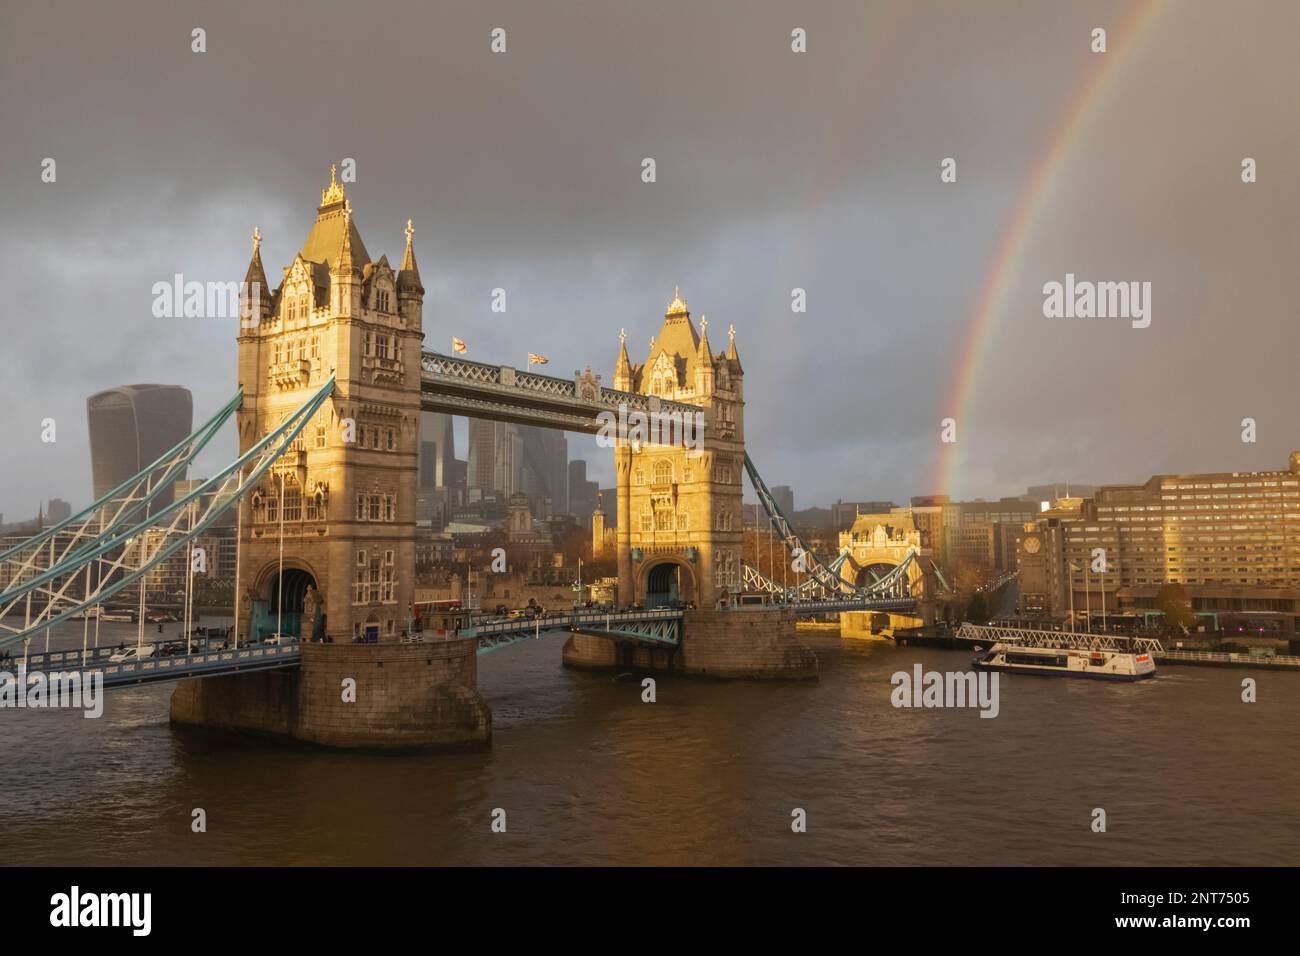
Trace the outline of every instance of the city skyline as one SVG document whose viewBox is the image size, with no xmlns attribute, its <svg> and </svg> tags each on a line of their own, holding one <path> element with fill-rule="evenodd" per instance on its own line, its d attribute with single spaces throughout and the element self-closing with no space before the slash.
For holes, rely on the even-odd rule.
<svg viewBox="0 0 1300 956">
<path fill-rule="evenodd" d="M 445 89 L 454 71 L 463 94 L 422 104 L 429 115 L 396 147 L 363 132 L 411 109 L 380 54 L 361 45 L 354 54 L 375 78 L 314 109 L 366 120 L 320 123 L 272 157 L 248 147 L 275 135 L 276 112 L 243 109 L 264 88 L 297 89 L 317 42 L 271 52 L 269 37 L 243 37 L 240 56 L 261 64 L 254 74 L 231 59 L 229 37 L 252 9 L 241 5 L 210 13 L 207 73 L 178 69 L 174 91 L 203 108 L 177 114 L 115 72 L 89 91 L 84 123 L 61 127 L 16 89 L 35 84 L 55 98 L 72 94 L 56 64 L 143 53 L 171 60 L 193 56 L 169 19 L 126 23 L 88 6 L 79 15 L 88 28 L 68 36 L 17 10 L 8 68 L 23 79 L 0 95 L 15 132 L 3 147 L 7 168 L 28 169 L 38 188 L 1 184 L 10 221 L 0 273 L 15 290 L 11 313 L 47 318 L 7 324 L 11 354 L 29 356 L 0 386 L 10 411 L 0 428 L 11 462 L 0 510 L 17 517 L 51 494 L 75 500 L 89 470 L 79 406 L 90 392 L 170 371 L 193 391 L 200 416 L 231 395 L 233 319 L 153 319 L 149 307 L 152 285 L 177 273 L 215 282 L 243 276 L 250 227 L 260 226 L 269 261 L 285 262 L 310 225 L 302 213 L 329 162 L 356 159 L 360 226 L 379 248 L 396 248 L 408 216 L 419 230 L 430 309 L 425 346 L 448 352 L 453 335 L 468 343 L 468 357 L 523 366 L 528 349 L 547 355 L 556 375 L 587 367 L 611 376 L 620 324 L 643 351 L 675 283 L 715 328 L 737 325 L 751 382 L 752 455 L 762 468 L 808 501 L 929 494 L 994 498 L 1050 481 L 1135 482 L 1150 474 L 1270 467 L 1298 443 L 1289 424 L 1289 275 L 1298 186 L 1282 172 L 1297 133 L 1280 123 L 1298 66 L 1282 52 L 1297 12 L 1265 4 L 1241 18 L 1212 4 L 1098 4 L 1083 10 L 990 7 L 975 18 L 942 3 L 927 11 L 800 9 L 810 52 L 781 59 L 793 15 L 773 4 L 735 22 L 683 6 L 633 14 L 638 32 L 663 41 L 619 54 L 624 74 L 601 89 L 577 85 L 606 56 L 600 17 L 559 25 L 521 9 L 509 57 L 531 78 L 521 86 L 472 44 L 418 67 L 423 87 Z M 1153 316 L 1149 329 L 1106 320 L 1045 319 L 1042 286 L 1066 278 L 1152 282 Z M 570 435 L 571 456 L 589 460 L 592 478 L 608 486 L 613 463 L 587 440 Z M 162 114 L 177 126 L 167 138 L 110 135 L 102 123 L 141 129 Z M 1201 386 L 1216 367 L 1243 368 L 1227 401 Z M 854 33 L 870 37 L 867 71 L 848 86 L 836 78 L 843 63 L 863 56 Z M 452 10 L 441 24 L 451 34 L 489 29 L 479 14 Z M 889 83 L 890 95 L 869 98 L 870 118 L 851 122 L 867 82 Z M 1110 28 L 1110 50 L 1093 54 L 1085 39 L 1098 23 Z M 222 435 L 196 469 L 229 457 L 234 436 Z M 360 12 L 338 10 L 329 30 L 364 29 Z M 1249 70 L 1199 71 L 1203 57 L 1228 58 Z M 528 119 L 533 91 L 550 103 L 545 125 Z M 38 183 L 44 156 L 59 161 L 57 182 Z M 1241 182 L 1242 157 L 1259 161 L 1258 182 Z M 658 160 L 658 182 L 640 182 L 644 156 Z M 45 417 L 60 423 L 57 443 L 40 441 Z M 956 418 L 956 445 L 940 442 L 941 422 Z M 228 147 L 219 163 L 204 157 L 214 135 Z M 55 347 L 66 338 L 92 344 L 84 356 Z M 807 291 L 807 313 L 790 312 L 793 288 Z M 944 158 L 956 157 L 957 182 L 940 181 Z M 1241 441 L 1242 419 L 1258 422 L 1257 441 Z M 491 311 L 494 288 L 506 290 L 507 312 Z"/>
</svg>

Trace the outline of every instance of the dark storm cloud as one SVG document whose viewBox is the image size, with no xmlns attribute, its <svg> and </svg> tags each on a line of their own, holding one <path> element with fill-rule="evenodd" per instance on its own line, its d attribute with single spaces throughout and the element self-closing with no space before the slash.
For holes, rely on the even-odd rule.
<svg viewBox="0 0 1300 956">
<path fill-rule="evenodd" d="M 233 322 L 151 318 L 151 284 L 179 272 L 198 280 L 242 278 L 254 223 L 273 279 L 302 243 L 329 161 L 355 157 L 359 181 L 348 189 L 371 256 L 400 255 L 404 220 L 412 216 L 426 295 L 426 342 L 441 351 L 460 335 L 476 358 L 520 365 L 526 349 L 549 354 L 556 375 L 590 364 L 609 379 L 621 326 L 640 361 L 677 283 L 719 348 L 733 322 L 746 372 L 748 446 L 771 482 L 794 484 L 800 502 L 928 493 L 960 344 L 1007 220 L 1049 137 L 1096 61 L 1086 46 L 1091 26 L 1120 27 L 1129 4 L 591 3 L 32 4 L 8 13 L 1 47 L 0 280 L 5 285 L 1 511 L 19 517 L 52 495 L 84 503 L 90 490 L 83 401 L 93 391 L 130 381 L 182 382 L 193 389 L 200 418 L 235 388 Z M 1137 480 L 1156 470 L 1277 466 L 1296 439 L 1291 425 L 1297 196 L 1294 175 L 1297 12 L 1287 4 L 1165 4 L 1081 131 L 1028 243 L 961 431 L 963 469 L 956 492 L 998 495 L 1047 479 Z M 1042 319 L 1041 284 L 1066 273 L 1155 283 L 1155 320 L 1148 331 Z M 1234 425 L 1246 414 L 1261 420 L 1260 444 L 1241 446 Z M 1235 173 L 1242 155 L 1260 159 L 1261 183 L 1242 187 Z M 959 183 L 939 184 L 938 162 L 958 157 Z M 573 440 L 607 481 L 608 454 Z M 508 53 L 488 53 L 489 29 L 508 30 Z M 809 53 L 788 52 L 792 27 L 808 29 Z M 808 289 L 809 313 L 790 313 L 790 288 Z M 39 421 L 56 417 L 60 441 L 41 445 Z M 489 312 L 489 291 L 507 288 L 509 312 Z M 208 53 L 190 53 L 190 30 L 207 29 Z M 58 160 L 58 183 L 39 182 L 44 156 Z M 644 156 L 657 160 L 658 183 L 638 181 Z"/>
</svg>

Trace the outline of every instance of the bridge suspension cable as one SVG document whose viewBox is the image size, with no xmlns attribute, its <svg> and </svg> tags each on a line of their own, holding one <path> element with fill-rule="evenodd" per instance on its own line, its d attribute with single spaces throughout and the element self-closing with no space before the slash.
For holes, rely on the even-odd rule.
<svg viewBox="0 0 1300 956">
<path fill-rule="evenodd" d="M 302 431 L 328 399 L 335 385 L 333 376 L 312 397 L 241 456 L 187 494 L 154 513 L 147 512 L 134 524 L 122 517 L 108 531 L 96 535 L 57 561 L 14 582 L 0 596 L 0 646 L 17 642 L 100 603 L 134 583 L 201 534 L 240 499 L 286 451 L 294 450 Z M 21 611 L 23 624 L 11 625 L 5 618 Z M 51 536 L 50 547 L 57 551 Z"/>
<path fill-rule="evenodd" d="M 68 560 L 149 509 L 158 496 L 173 487 L 175 480 L 184 476 L 189 465 L 239 407 L 242 400 L 242 390 L 234 395 L 216 414 L 192 433 L 149 465 L 108 492 L 82 511 L 47 528 L 28 538 L 0 551 L 0 581 L 20 582 Z M 0 602 L 9 595 L 6 591 L 0 598 Z"/>
<path fill-rule="evenodd" d="M 915 550 L 909 549 L 904 559 L 886 575 L 877 577 L 870 585 L 858 586 L 846 581 L 840 574 L 844 562 L 853 562 L 847 550 L 828 563 L 823 563 L 802 541 L 792 524 L 782 511 L 747 452 L 744 457 L 744 465 L 757 497 L 787 551 L 805 563 L 809 577 L 796 587 L 786 587 L 764 576 L 754 567 L 745 565 L 743 583 L 746 588 L 782 595 L 784 600 L 807 600 L 814 597 L 837 596 L 867 600 L 878 598 L 898 599 L 911 596 L 909 570 L 917 558 Z"/>
</svg>

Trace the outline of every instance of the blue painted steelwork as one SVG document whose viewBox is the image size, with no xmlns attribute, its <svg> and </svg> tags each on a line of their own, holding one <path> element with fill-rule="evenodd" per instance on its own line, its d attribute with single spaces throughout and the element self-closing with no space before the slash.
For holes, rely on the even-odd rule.
<svg viewBox="0 0 1300 956">
<path fill-rule="evenodd" d="M 169 682 L 193 677 L 202 678 L 254 671 L 298 666 L 301 660 L 300 645 L 295 641 L 280 645 L 252 645 L 232 650 L 206 650 L 184 655 L 156 656 L 128 662 L 112 662 L 106 659 L 118 650 L 111 648 L 100 648 L 98 654 L 81 665 L 81 651 L 73 651 L 31 655 L 25 664 L 28 674 L 38 670 L 48 673 L 57 672 L 102 673 L 103 687 L 110 688 L 147 683 Z"/>
<path fill-rule="evenodd" d="M 172 481 L 184 475 L 186 468 L 242 404 L 242 388 L 210 419 L 184 439 L 134 476 L 127 479 L 83 510 L 41 531 L 34 536 L 0 551 L 0 562 L 21 551 L 36 551 L 50 539 L 62 534 L 72 534 L 79 537 L 78 528 L 90 524 L 95 515 L 115 504 L 121 505 L 108 524 L 103 524 L 103 514 L 91 538 L 107 533 L 144 510 L 157 495 L 171 486 Z M 135 493 L 142 484 L 151 486 L 143 498 L 137 498 Z M 157 477 L 153 474 L 161 469 L 163 473 Z M 1 602 L 8 595 L 0 595 Z"/>
<path fill-rule="evenodd" d="M 756 494 L 787 551 L 803 556 L 807 564 L 809 579 L 796 587 L 784 587 L 770 580 L 753 568 L 745 567 L 745 586 L 781 594 L 785 603 L 801 603 L 804 598 L 814 595 L 824 599 L 840 594 L 842 600 L 857 599 L 857 608 L 867 607 L 864 602 L 880 599 L 882 608 L 890 602 L 909 597 L 913 606 L 917 602 L 910 596 L 910 580 L 906 574 L 917 557 L 916 551 L 910 548 L 904 559 L 887 574 L 864 587 L 851 584 L 843 579 L 839 573 L 844 562 L 852 559 L 846 550 L 828 565 L 820 561 L 813 552 L 804 545 L 791 523 L 781 510 L 747 452 L 744 457 L 744 465 Z"/>
<path fill-rule="evenodd" d="M 0 598 L 0 647 L 19 641 L 102 602 L 135 582 L 206 529 L 239 500 L 292 444 L 335 389 L 333 377 L 311 398 L 239 458 L 184 497 L 119 534 L 106 536 L 67 560 L 19 584 Z M 108 568 L 108 582 L 79 598 L 67 595 L 80 572 L 96 559 Z M 4 614 L 17 608 L 18 602 L 26 595 L 38 594 L 47 601 L 34 622 L 25 616 L 23 627 L 17 628 L 4 623 Z M 144 549 L 146 531 L 161 531 L 166 540 L 148 560 L 130 564 L 131 548 Z M 202 504 L 207 497 L 203 518 L 192 520 L 186 531 L 177 527 L 193 505 Z M 109 552 L 120 549 L 119 555 L 107 558 Z M 233 480 L 234 489 L 224 487 Z"/>
<path fill-rule="evenodd" d="M 682 611 L 674 609 L 641 611 L 609 611 L 579 610 L 550 615 L 529 620 L 525 619 L 488 623 L 470 629 L 464 634 L 477 638 L 479 643 L 477 653 L 481 655 L 526 640 L 535 639 L 561 631 L 581 630 L 585 633 L 599 634 L 621 639 L 674 647 L 679 646 Z"/>
</svg>

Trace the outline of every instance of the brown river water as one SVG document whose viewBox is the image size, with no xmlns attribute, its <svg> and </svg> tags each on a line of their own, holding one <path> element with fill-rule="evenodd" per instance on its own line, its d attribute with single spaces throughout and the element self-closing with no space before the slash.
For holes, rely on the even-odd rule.
<svg viewBox="0 0 1300 956">
<path fill-rule="evenodd" d="M 560 667 L 561 636 L 523 643 L 480 658 L 480 690 L 494 711 L 494 744 L 489 752 L 457 755 L 350 753 L 168 725 L 169 685 L 108 691 L 103 717 L 89 721 L 76 711 L 0 710 L 0 844 L 6 864 L 800 865 L 1127 864 L 1173 865 L 1300 864 L 1300 673 L 1169 667 L 1140 685 L 1002 675 L 998 717 L 981 720 L 977 710 L 893 708 L 890 675 L 920 662 L 927 670 L 966 670 L 969 654 L 843 639 L 834 631 L 802 632 L 821 660 L 821 680 L 802 683 L 714 682 L 659 676 L 656 703 L 642 703 L 640 683 Z M 105 625 L 105 643 L 134 639 L 131 625 Z M 1241 680 L 1258 680 L 1258 703 L 1241 702 Z M 207 813 L 207 833 L 191 832 L 192 809 Z M 1093 808 L 1106 810 L 1106 833 L 1092 832 Z M 506 833 L 492 832 L 493 810 L 505 810 Z M 807 832 L 792 832 L 794 809 L 806 812 Z M 59 642 L 80 645 L 80 625 Z"/>
</svg>

